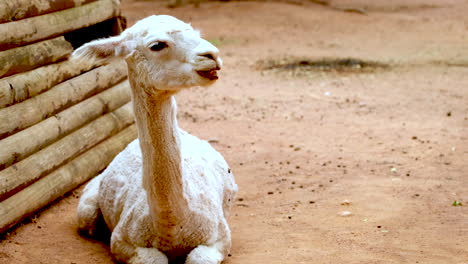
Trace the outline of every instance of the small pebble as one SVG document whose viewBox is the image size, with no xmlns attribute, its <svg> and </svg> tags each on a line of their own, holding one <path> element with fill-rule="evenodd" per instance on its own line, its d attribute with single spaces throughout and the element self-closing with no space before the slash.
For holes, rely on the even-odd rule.
<svg viewBox="0 0 468 264">
<path fill-rule="evenodd" d="M 342 201 L 341 204 L 342 205 L 349 205 L 352 203 L 348 200 L 346 199 Z"/>
<path fill-rule="evenodd" d="M 343 217 L 347 217 L 352 215 L 352 212 L 348 211 L 341 211 L 343 212 L 339 212 L 338 215 Z"/>
</svg>

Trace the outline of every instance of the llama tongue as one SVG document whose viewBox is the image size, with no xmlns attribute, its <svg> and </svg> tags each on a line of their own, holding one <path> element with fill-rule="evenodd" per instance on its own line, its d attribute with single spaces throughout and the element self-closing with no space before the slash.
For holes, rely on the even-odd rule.
<svg viewBox="0 0 468 264">
<path fill-rule="evenodd" d="M 197 75 L 198 74 L 202 77 L 206 78 L 210 80 L 217 80 L 218 78 L 216 69 L 210 69 L 212 70 L 204 71 L 197 71 Z"/>
</svg>

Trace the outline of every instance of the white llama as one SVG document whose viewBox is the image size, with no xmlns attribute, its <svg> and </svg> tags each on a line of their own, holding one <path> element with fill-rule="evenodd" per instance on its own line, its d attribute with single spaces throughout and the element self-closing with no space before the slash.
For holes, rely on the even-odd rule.
<svg viewBox="0 0 468 264">
<path fill-rule="evenodd" d="M 164 264 L 170 261 L 183 261 L 187 264 L 209 264 L 220 263 L 229 252 L 231 245 L 230 230 L 226 219 L 238 189 L 230 169 L 222 156 L 207 143 L 178 128 L 176 116 L 176 103 L 173 95 L 181 89 L 199 85 L 203 86 L 211 84 L 216 80 L 221 64 L 217 48 L 201 38 L 199 33 L 189 25 L 173 17 L 163 15 L 146 17 L 118 36 L 94 41 L 84 45 L 73 53 L 73 58 L 91 60 L 106 60 L 116 57 L 124 58 L 128 66 L 128 74 L 132 90 L 132 97 L 139 138 L 128 145 L 126 149 L 117 156 L 103 173 L 95 178 L 85 187 L 77 209 L 79 228 L 90 234 L 96 233 L 96 224 L 101 216 L 111 231 L 111 250 L 117 261 L 135 264 Z"/>
</svg>

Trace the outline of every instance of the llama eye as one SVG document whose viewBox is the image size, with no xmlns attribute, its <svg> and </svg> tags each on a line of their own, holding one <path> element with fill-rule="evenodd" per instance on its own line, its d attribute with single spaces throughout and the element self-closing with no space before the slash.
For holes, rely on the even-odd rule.
<svg viewBox="0 0 468 264">
<path fill-rule="evenodd" d="M 154 44 L 149 48 L 153 51 L 160 51 L 165 48 L 169 46 L 164 42 L 158 42 Z"/>
</svg>

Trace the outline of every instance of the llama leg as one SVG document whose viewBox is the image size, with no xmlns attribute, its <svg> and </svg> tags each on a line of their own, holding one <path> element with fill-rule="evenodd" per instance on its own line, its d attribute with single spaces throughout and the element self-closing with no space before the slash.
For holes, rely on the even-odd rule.
<svg viewBox="0 0 468 264">
<path fill-rule="evenodd" d="M 83 191 L 78 205 L 77 212 L 78 224 L 79 230 L 84 232 L 89 235 L 93 235 L 96 233 L 97 225 L 98 221 L 101 216 L 101 214 L 98 203 L 99 189 L 100 184 L 102 176 L 100 175 L 90 181 L 86 186 Z"/>
<path fill-rule="evenodd" d="M 223 260 L 223 256 L 217 246 L 208 246 L 200 245 L 193 249 L 187 257 L 185 264 L 219 264 Z"/>
<path fill-rule="evenodd" d="M 125 241 L 120 237 L 118 228 L 116 228 L 112 234 L 111 241 L 111 252 L 115 257 L 117 261 L 130 264 L 168 264 L 168 258 L 161 252 L 157 248 L 136 247 Z"/>
<path fill-rule="evenodd" d="M 128 263 L 131 264 L 168 264 L 168 258 L 161 252 L 158 249 L 154 248 L 147 248 L 139 247 L 135 249 L 135 255 L 130 259 Z"/>
<path fill-rule="evenodd" d="M 218 264 L 222 262 L 225 255 L 227 255 L 230 250 L 231 246 L 231 235 L 229 227 L 225 219 L 220 223 L 219 229 L 219 233 L 220 239 L 212 245 L 208 246 L 204 245 L 200 245 L 191 251 L 187 257 L 185 264 Z"/>
</svg>

